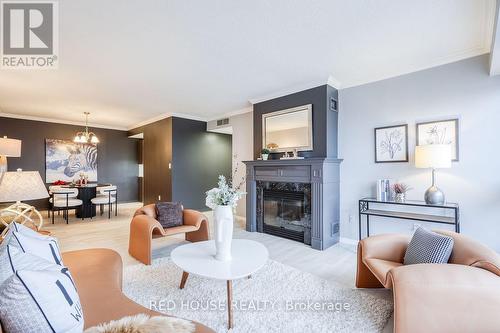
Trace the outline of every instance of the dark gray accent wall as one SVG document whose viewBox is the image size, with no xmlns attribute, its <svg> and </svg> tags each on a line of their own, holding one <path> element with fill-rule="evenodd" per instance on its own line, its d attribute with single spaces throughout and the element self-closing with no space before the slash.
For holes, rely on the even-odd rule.
<svg viewBox="0 0 500 333">
<path fill-rule="evenodd" d="M 173 158 L 172 163 L 172 200 L 182 202 L 185 207 L 201 210 L 209 209 L 205 206 L 205 192 L 217 185 L 218 175 L 222 174 L 227 177 L 231 177 L 232 159 L 232 139 L 231 135 L 208 132 L 206 130 L 206 122 L 198 121 L 175 117 L 173 117 L 173 124 L 172 129 L 173 139 L 172 154 Z"/>
<path fill-rule="evenodd" d="M 326 87 L 327 110 L 326 111 L 326 139 L 327 153 L 326 157 L 334 158 L 338 158 L 338 115 L 339 117 L 338 108 L 338 90 L 328 85 Z"/>
<path fill-rule="evenodd" d="M 100 141 L 98 148 L 98 182 L 117 184 L 119 191 L 119 202 L 130 202 L 138 200 L 137 178 L 138 173 L 137 154 L 137 140 L 129 139 L 126 131 L 92 128 L 91 130 L 97 135 Z M 45 182 L 45 138 L 72 140 L 77 131 L 81 131 L 83 127 L 79 126 L 46 122 L 0 117 L 0 135 L 22 140 L 22 156 L 18 158 L 8 158 L 9 171 L 14 171 L 18 168 L 28 171 L 39 171 L 42 178 Z M 47 200 L 42 200 L 31 203 L 41 209 L 47 207 Z"/>
<path fill-rule="evenodd" d="M 330 101 L 332 97 L 338 102 L 338 93 L 336 89 L 327 85 L 323 85 L 314 88 L 262 102 L 254 104 L 253 108 L 254 122 L 254 158 L 260 157 L 260 152 L 262 148 L 262 115 L 268 113 L 308 104 L 312 104 L 313 116 L 313 150 L 309 151 L 300 152 L 300 156 L 309 157 L 325 157 L 336 158 L 337 154 L 338 112 L 330 109 Z M 278 154 L 272 154 L 274 158 L 278 158 Z"/>
<path fill-rule="evenodd" d="M 206 122 L 186 119 L 177 117 L 170 117 L 129 131 L 129 135 L 144 133 L 143 149 L 144 167 L 144 204 L 156 203 L 161 196 L 161 201 L 175 201 L 182 202 L 185 207 L 200 210 L 208 209 L 205 205 L 205 192 L 216 185 L 219 173 L 231 177 L 232 153 L 232 137 L 229 135 L 206 132 Z M 168 168 L 171 162 L 171 169 Z"/>
</svg>

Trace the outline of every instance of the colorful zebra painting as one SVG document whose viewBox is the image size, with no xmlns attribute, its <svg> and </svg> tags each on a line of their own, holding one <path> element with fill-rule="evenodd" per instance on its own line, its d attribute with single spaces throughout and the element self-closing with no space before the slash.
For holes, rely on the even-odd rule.
<svg viewBox="0 0 500 333">
<path fill-rule="evenodd" d="M 82 172 L 88 176 L 89 181 L 97 181 L 97 145 L 91 144 L 81 144 L 66 140 L 46 139 L 46 183 L 52 183 L 58 180 L 68 181 L 77 180 Z"/>
</svg>

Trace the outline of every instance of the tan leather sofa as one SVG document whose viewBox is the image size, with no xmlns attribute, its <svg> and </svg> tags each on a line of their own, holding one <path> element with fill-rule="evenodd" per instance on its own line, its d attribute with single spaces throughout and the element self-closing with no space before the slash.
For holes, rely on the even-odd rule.
<svg viewBox="0 0 500 333">
<path fill-rule="evenodd" d="M 188 209 L 183 209 L 183 225 L 177 227 L 167 228 L 163 228 L 161 224 L 156 220 L 157 216 L 156 209 L 154 204 L 150 204 L 138 209 L 135 213 L 130 226 L 129 247 L 129 254 L 141 262 L 147 265 L 151 265 L 152 251 L 151 253 L 152 238 L 158 237 L 162 237 L 181 233 L 185 233 L 185 240 L 193 242 L 209 240 L 209 233 L 208 220 L 204 215 L 197 211 Z"/>
<path fill-rule="evenodd" d="M 357 288 L 389 288 L 393 290 L 394 306 L 394 332 L 399 333 L 425 333 L 500 332 L 500 256 L 494 251 L 483 245 L 457 233 L 446 231 L 435 231 L 454 238 L 454 247 L 448 264 L 429 264 L 403 265 L 403 261 L 410 236 L 390 234 L 371 236 L 360 241 L 358 245 L 358 258 L 356 284 Z"/>
<path fill-rule="evenodd" d="M 87 328 L 128 316 L 144 313 L 152 316 L 163 315 L 146 308 L 132 301 L 122 293 L 122 261 L 120 255 L 115 251 L 108 249 L 89 249 L 63 253 L 63 262 L 69 269 L 74 279 L 79 295 L 83 310 L 85 321 L 85 328 Z M 196 323 L 196 333 L 210 333 L 214 331 L 201 324 Z"/>
</svg>

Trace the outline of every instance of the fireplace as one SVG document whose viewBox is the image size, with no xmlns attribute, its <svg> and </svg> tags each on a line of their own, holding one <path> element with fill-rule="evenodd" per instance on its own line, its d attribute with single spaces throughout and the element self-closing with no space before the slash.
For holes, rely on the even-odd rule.
<svg viewBox="0 0 500 333">
<path fill-rule="evenodd" d="M 257 209 L 259 213 L 258 220 L 259 220 L 258 227 L 259 231 L 273 235 L 282 237 L 302 242 L 308 245 L 311 245 L 311 197 L 310 184 L 294 183 L 264 182 L 258 182 L 257 186 L 259 194 L 258 197 Z"/>
<path fill-rule="evenodd" d="M 247 167 L 246 190 L 247 188 L 246 230 L 252 232 L 259 232 L 292 239 L 309 245 L 315 249 L 323 250 L 339 242 L 339 168 L 341 160 L 320 158 L 308 158 L 304 159 L 244 161 Z"/>
</svg>

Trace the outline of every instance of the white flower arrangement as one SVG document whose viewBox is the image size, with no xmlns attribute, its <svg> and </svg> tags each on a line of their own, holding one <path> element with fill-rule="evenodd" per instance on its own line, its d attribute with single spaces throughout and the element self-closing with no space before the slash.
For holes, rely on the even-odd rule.
<svg viewBox="0 0 500 333">
<path fill-rule="evenodd" d="M 219 175 L 218 187 L 212 189 L 206 192 L 206 206 L 214 210 L 218 206 L 229 206 L 235 208 L 239 199 L 240 199 L 245 192 L 240 192 L 239 189 L 243 182 L 241 183 L 235 188 L 232 185 L 231 180 L 229 185 L 227 182 L 225 176 Z"/>
</svg>

